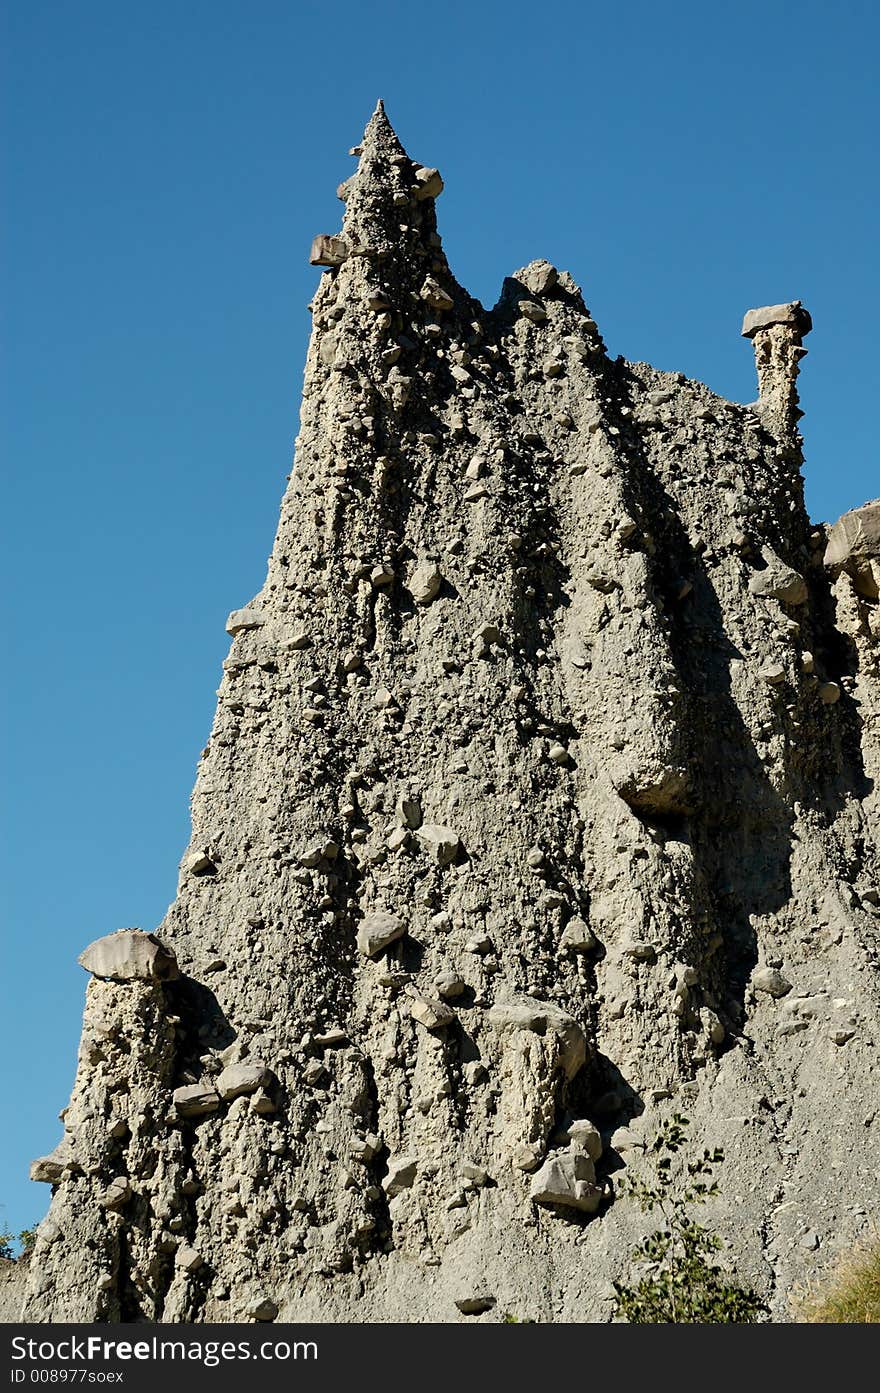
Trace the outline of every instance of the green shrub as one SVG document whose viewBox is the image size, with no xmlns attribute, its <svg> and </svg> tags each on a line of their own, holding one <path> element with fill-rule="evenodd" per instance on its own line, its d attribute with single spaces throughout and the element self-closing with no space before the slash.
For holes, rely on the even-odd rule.
<svg viewBox="0 0 880 1393">
<path fill-rule="evenodd" d="M 720 1239 L 693 1219 L 689 1209 L 718 1193 L 713 1168 L 724 1160 L 721 1150 L 705 1150 L 697 1160 L 686 1163 L 687 1181 L 682 1189 L 673 1175 L 673 1158 L 685 1144 L 688 1119 L 677 1113 L 661 1130 L 653 1142 L 654 1174 L 648 1181 L 637 1176 L 622 1178 L 619 1191 L 633 1195 L 647 1214 L 658 1211 L 664 1222 L 632 1251 L 633 1261 L 649 1265 L 649 1271 L 631 1287 L 615 1281 L 616 1302 L 615 1315 L 631 1323 L 748 1323 L 756 1321 L 766 1309 L 756 1292 L 737 1284 L 710 1259 L 724 1247 Z"/>
<path fill-rule="evenodd" d="M 27 1229 L 20 1231 L 17 1235 L 4 1225 L 0 1230 L 0 1258 L 14 1260 L 27 1254 L 33 1247 L 36 1237 L 36 1229 Z"/>
</svg>

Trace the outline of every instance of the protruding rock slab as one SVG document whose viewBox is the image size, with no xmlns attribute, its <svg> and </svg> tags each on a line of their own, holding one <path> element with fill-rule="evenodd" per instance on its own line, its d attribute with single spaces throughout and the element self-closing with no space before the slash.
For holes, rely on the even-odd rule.
<svg viewBox="0 0 880 1393">
<path fill-rule="evenodd" d="M 96 940 L 85 949 L 78 959 L 80 965 L 96 977 L 118 981 L 149 980 L 170 981 L 180 976 L 175 955 L 155 937 L 136 928 L 126 928 Z"/>
<path fill-rule="evenodd" d="M 174 1090 L 173 1100 L 177 1113 L 182 1117 L 197 1117 L 211 1113 L 219 1107 L 220 1097 L 213 1085 L 206 1083 L 196 1083 L 182 1086 Z"/>
<path fill-rule="evenodd" d="M 332 268 L 341 265 L 348 259 L 350 253 L 347 243 L 340 237 L 332 235 L 320 234 L 313 239 L 311 247 L 309 260 L 311 265 Z"/>
</svg>

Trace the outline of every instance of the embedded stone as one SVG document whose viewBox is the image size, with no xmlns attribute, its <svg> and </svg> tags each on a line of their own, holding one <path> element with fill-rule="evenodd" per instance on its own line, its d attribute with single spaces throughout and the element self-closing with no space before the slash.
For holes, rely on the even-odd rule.
<svg viewBox="0 0 880 1393">
<path fill-rule="evenodd" d="M 415 835 L 420 844 L 439 865 L 444 866 L 451 864 L 457 857 L 461 844 L 459 835 L 448 826 L 428 823 L 416 829 Z"/>
<path fill-rule="evenodd" d="M 175 1089 L 172 1096 L 176 1112 L 182 1117 L 196 1117 L 205 1115 L 214 1111 L 219 1107 L 220 1097 L 213 1085 L 206 1082 L 182 1085 Z"/>
<path fill-rule="evenodd" d="M 443 1000 L 449 1001 L 458 999 L 466 990 L 466 982 L 458 973 L 452 970 L 447 970 L 439 973 L 434 980 L 434 987 L 439 997 Z"/>
<path fill-rule="evenodd" d="M 217 1089 L 222 1101 L 230 1101 L 240 1096 L 255 1093 L 258 1089 L 270 1086 L 275 1082 L 273 1072 L 260 1060 L 250 1059 L 230 1065 L 223 1069 L 217 1080 Z"/>
<path fill-rule="evenodd" d="M 585 1151 L 594 1163 L 600 1159 L 603 1151 L 603 1145 L 600 1132 L 592 1122 L 586 1119 L 578 1119 L 568 1125 L 566 1132 L 571 1142 L 575 1144 L 579 1149 Z"/>
<path fill-rule="evenodd" d="M 568 1152 L 547 1160 L 533 1176 L 529 1188 L 529 1194 L 533 1203 L 544 1205 L 556 1205 L 594 1214 L 601 1203 L 602 1191 L 596 1184 L 594 1164 L 587 1152 Z"/>
<path fill-rule="evenodd" d="M 193 851 L 187 855 L 183 863 L 183 868 L 191 875 L 199 876 L 212 873 L 216 870 L 216 866 L 211 856 L 205 849 Z"/>
<path fill-rule="evenodd" d="M 550 1032 L 557 1038 L 557 1066 L 561 1068 L 567 1079 L 572 1079 L 586 1061 L 587 1043 L 585 1035 L 579 1024 L 558 1006 L 526 996 L 518 996 L 495 1004 L 488 1012 L 488 1021 L 502 1036 L 513 1031 L 527 1030 L 542 1036 Z"/>
<path fill-rule="evenodd" d="M 752 974 L 751 983 L 754 990 L 777 998 L 782 997 L 792 990 L 792 985 L 778 969 L 766 966 L 755 968 Z"/>
<path fill-rule="evenodd" d="M 132 1189 L 128 1180 L 124 1177 L 116 1177 L 106 1186 L 100 1197 L 99 1202 L 103 1208 L 110 1210 L 122 1209 L 132 1197 Z"/>
<path fill-rule="evenodd" d="M 422 996 L 415 996 L 410 1004 L 410 1013 L 411 1017 L 429 1031 L 434 1032 L 441 1030 L 453 1023 L 456 1019 L 456 1013 L 441 1000 Z"/>
<path fill-rule="evenodd" d="M 532 262 L 518 274 L 517 278 L 532 294 L 543 296 L 557 285 L 558 279 L 558 270 L 548 261 L 543 259 Z"/>
<path fill-rule="evenodd" d="M 794 569 L 785 565 L 768 547 L 763 552 L 765 567 L 753 575 L 749 582 L 749 592 L 756 596 L 775 599 L 787 605 L 795 606 L 803 604 L 808 599 L 808 590 L 804 578 Z"/>
<path fill-rule="evenodd" d="M 447 291 L 432 277 L 428 277 L 419 292 L 420 298 L 432 308 L 438 311 L 445 312 L 453 309 L 454 301 Z"/>
<path fill-rule="evenodd" d="M 571 952 L 590 953 L 598 947 L 598 939 L 583 919 L 576 916 L 568 921 L 560 937 L 560 947 Z"/>
<path fill-rule="evenodd" d="M 193 1273 L 203 1266 L 204 1260 L 198 1250 L 187 1244 L 181 1244 L 177 1249 L 175 1255 L 175 1266 L 187 1273 Z"/>
<path fill-rule="evenodd" d="M 357 930 L 357 948 L 363 956 L 370 958 L 376 957 L 383 949 L 404 936 L 406 929 L 404 921 L 394 914 L 384 911 L 375 911 L 366 915 L 360 923 Z"/>
<path fill-rule="evenodd" d="M 429 605 L 439 592 L 442 582 L 442 577 L 440 571 L 434 563 L 426 562 L 417 567 L 410 576 L 407 586 L 415 602 L 420 605 L 425 606 Z"/>
<path fill-rule="evenodd" d="M 29 1178 L 35 1182 L 55 1184 L 62 1179 L 72 1155 L 69 1141 L 65 1137 L 48 1155 L 35 1159 L 31 1164 L 29 1170 Z"/>
<path fill-rule="evenodd" d="M 409 1188 L 414 1184 L 417 1172 L 417 1159 L 407 1156 L 390 1156 L 388 1160 L 388 1171 L 382 1182 L 382 1186 L 388 1196 L 394 1196 Z"/>
<path fill-rule="evenodd" d="M 250 1318 L 258 1322 L 266 1323 L 274 1321 L 279 1313 L 279 1306 L 273 1299 L 267 1296 L 258 1296 L 248 1305 L 247 1312 Z"/>
</svg>

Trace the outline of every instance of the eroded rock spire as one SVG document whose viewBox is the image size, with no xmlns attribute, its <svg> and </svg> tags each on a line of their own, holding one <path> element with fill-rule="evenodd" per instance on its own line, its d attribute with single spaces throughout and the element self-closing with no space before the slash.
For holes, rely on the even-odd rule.
<svg viewBox="0 0 880 1393">
<path fill-rule="evenodd" d="M 877 798 L 878 608 L 869 574 L 870 518 L 836 545 L 833 592 L 793 465 L 791 325 L 770 322 L 764 412 L 728 402 L 682 375 L 610 358 L 572 277 L 539 260 L 509 275 L 491 312 L 458 285 L 443 255 L 433 212 L 441 175 L 407 157 L 380 104 L 365 131 L 357 172 L 341 186 L 345 221 L 312 248 L 319 267 L 296 453 L 264 587 L 232 612 L 215 722 L 200 762 L 176 900 L 156 934 L 92 945 L 82 1047 L 61 1148 L 35 1165 L 55 1193 L 35 1246 L 24 1315 L 33 1320 L 290 1320 L 607 1319 L 607 1283 L 621 1274 L 640 1217 L 614 1194 L 613 1171 L 642 1152 L 669 1111 L 687 1111 L 699 1144 L 722 1145 L 734 1258 L 781 1312 L 802 1269 L 804 1223 L 822 1245 L 854 1238 L 876 1180 L 865 1160 L 866 1100 L 876 1092 L 878 871 Z"/>
</svg>

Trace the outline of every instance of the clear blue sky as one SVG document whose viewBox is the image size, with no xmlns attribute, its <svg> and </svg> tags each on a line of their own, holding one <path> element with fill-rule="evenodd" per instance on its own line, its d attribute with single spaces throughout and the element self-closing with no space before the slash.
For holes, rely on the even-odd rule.
<svg viewBox="0 0 880 1393">
<path fill-rule="evenodd" d="M 687 372 L 735 400 L 755 398 L 751 348 L 738 334 L 746 307 L 801 297 L 815 317 L 802 379 L 808 502 L 814 518 L 830 518 L 880 492 L 875 435 L 878 304 L 876 183 L 878 6 L 768 0 L 526 4 L 522 0 L 299 3 L 295 0 L 6 1 L 6 351 L 4 742 L 3 1148 L 0 1217 L 17 1229 L 43 1213 L 49 1189 L 26 1181 L 27 1161 L 55 1145 L 73 1073 L 86 977 L 75 961 L 85 943 L 123 924 L 155 928 L 174 892 L 197 756 L 208 734 L 226 641 L 223 619 L 261 586 L 294 437 L 314 271 L 306 263 L 311 236 L 339 226 L 335 187 L 354 167 L 348 156 L 380 94 L 409 153 L 441 168 L 447 184 L 437 210 L 453 270 L 484 303 L 493 304 L 504 273 L 541 255 L 574 274 L 612 352 Z"/>
</svg>

